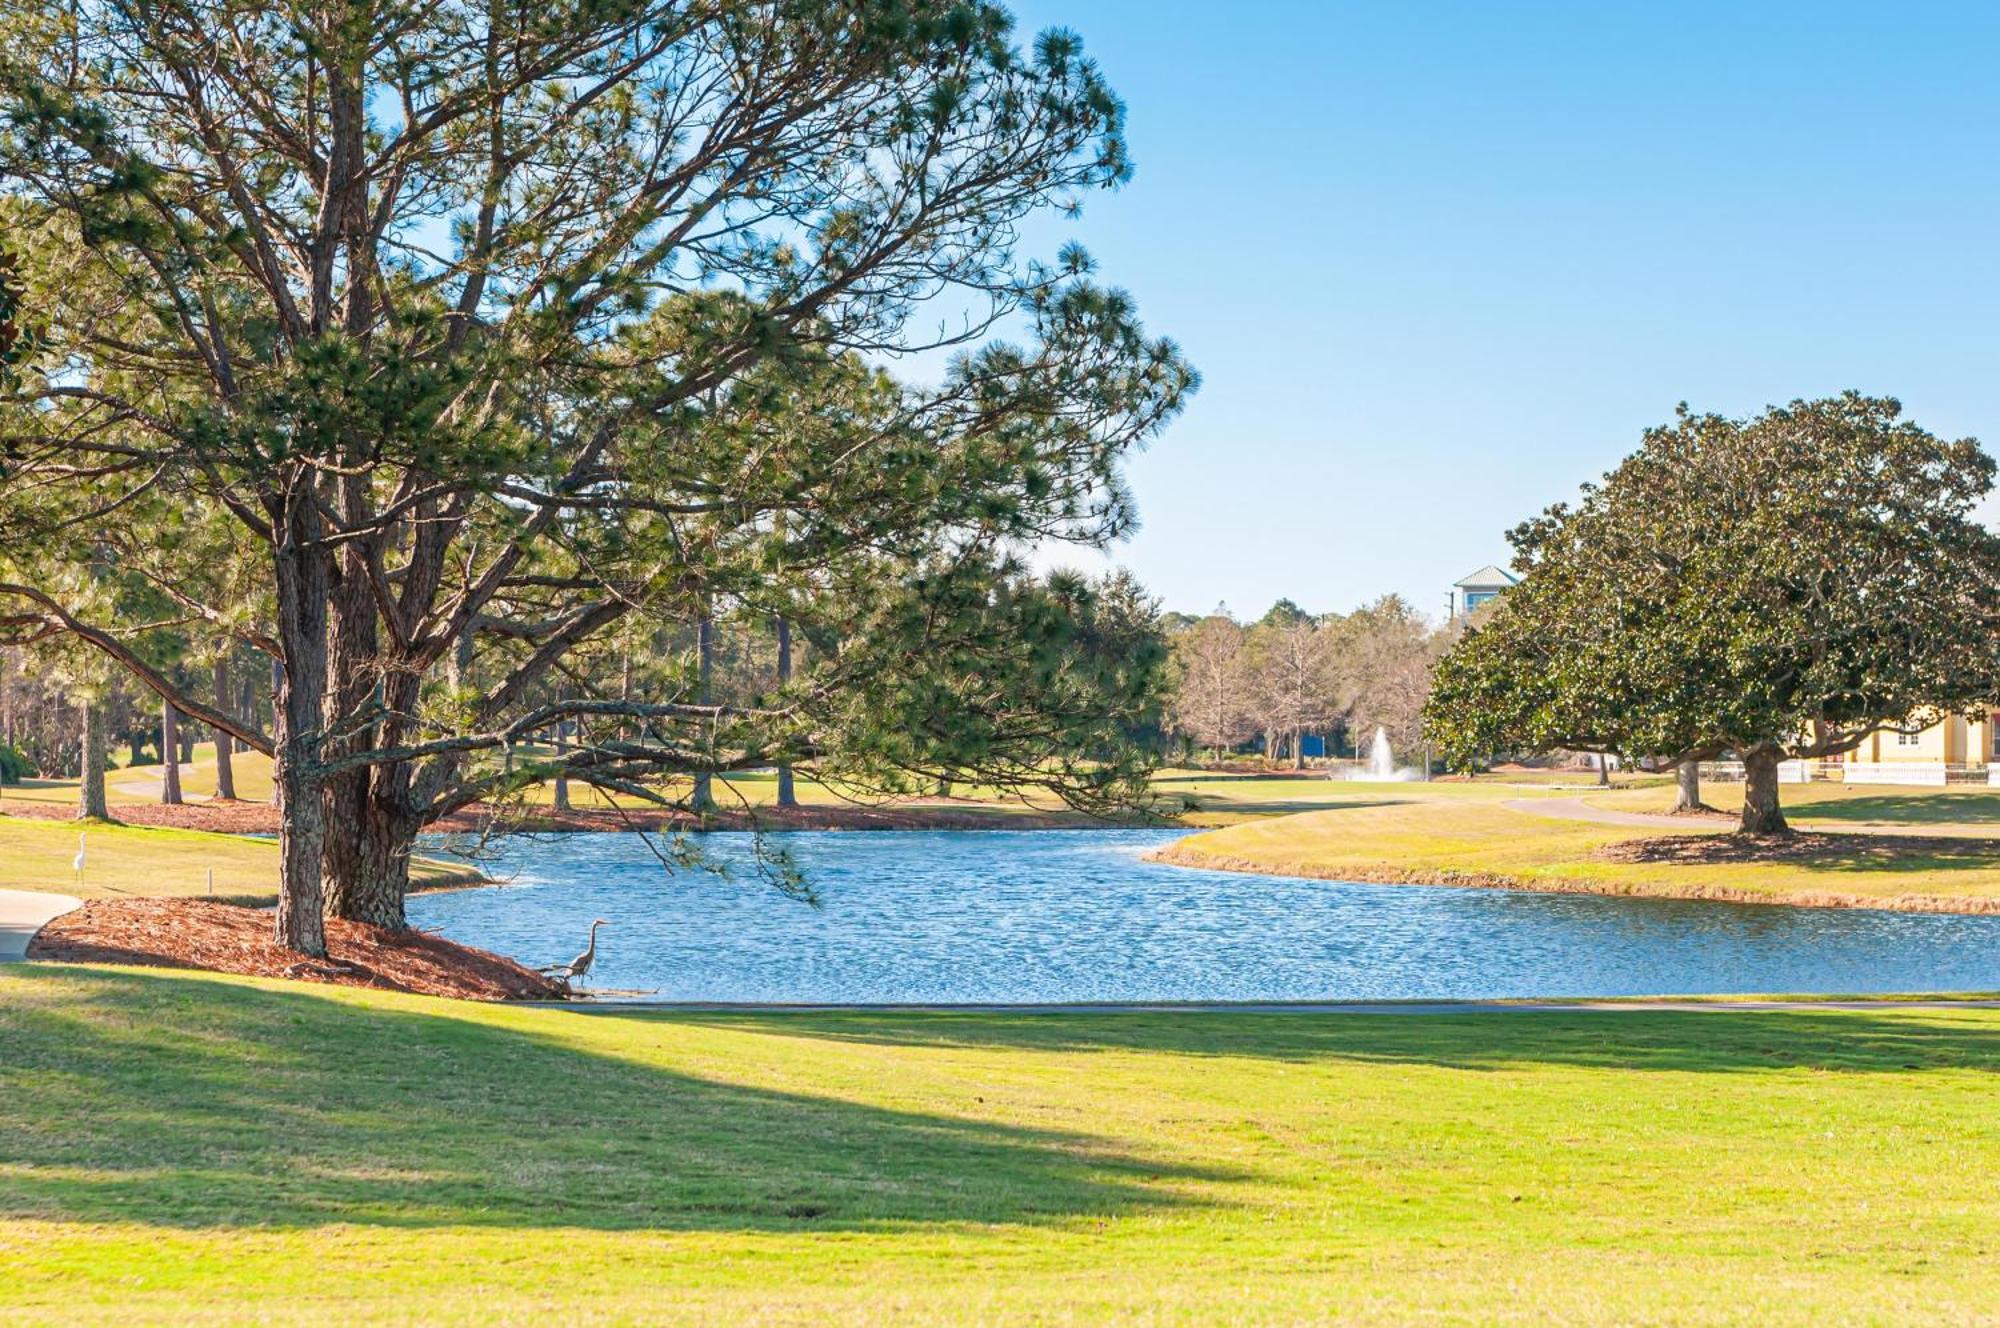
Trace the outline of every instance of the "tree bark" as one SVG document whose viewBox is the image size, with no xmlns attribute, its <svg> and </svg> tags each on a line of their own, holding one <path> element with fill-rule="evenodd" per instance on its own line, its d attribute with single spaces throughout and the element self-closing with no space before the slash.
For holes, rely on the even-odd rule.
<svg viewBox="0 0 2000 1328">
<path fill-rule="evenodd" d="M 236 797 L 232 758 L 232 740 L 228 734 L 218 730 L 214 733 L 216 770 L 217 799 L 234 801 Z M 217 708 L 226 711 L 233 709 L 227 658 L 218 658 L 214 666 L 214 680 Z"/>
<path fill-rule="evenodd" d="M 704 613 L 697 626 L 699 681 L 699 703 L 703 705 L 711 704 L 711 695 L 714 649 L 714 627 L 712 618 Z M 715 806 L 712 789 L 712 775 L 705 771 L 695 774 L 692 801 L 693 810 L 700 813 L 712 811 Z"/>
<path fill-rule="evenodd" d="M 82 739 L 80 795 L 78 813 L 79 819 L 109 820 L 106 791 L 107 737 L 102 702 L 92 701 L 82 705 Z"/>
<path fill-rule="evenodd" d="M 1303 728 L 1294 729 L 1292 737 L 1294 770 L 1303 770 L 1306 764 L 1303 752 Z"/>
<path fill-rule="evenodd" d="M 404 928 L 409 855 L 417 827 L 402 806 L 409 769 L 383 764 L 357 768 L 327 777 L 323 795 L 328 828 L 321 852 L 325 915 L 392 929 Z M 369 579 L 364 541 L 346 543 L 330 571 L 324 724 L 339 727 L 340 737 L 328 743 L 321 756 L 331 758 L 365 752 L 380 745 L 394 714 L 415 701 L 410 674 L 387 674 L 381 667 L 381 611 Z M 356 517 L 365 505 L 357 480 L 343 479 L 343 502 Z M 365 714 L 371 722 L 356 723 Z"/>
<path fill-rule="evenodd" d="M 1597 766 L 1597 782 L 1599 786 L 1609 786 L 1609 756 L 1605 753 L 1598 753 L 1596 758 Z"/>
<path fill-rule="evenodd" d="M 560 812 L 572 811 L 568 781 L 565 775 L 559 773 L 554 780 L 553 793 L 553 809 Z M 569 720 L 557 720 L 554 737 L 554 750 L 559 761 L 567 755 Z"/>
<path fill-rule="evenodd" d="M 1743 811 L 1740 826 L 1741 833 L 1761 835 L 1789 834 L 1789 826 L 1781 808 L 1778 767 L 1783 753 L 1776 745 L 1765 743 L 1748 748 L 1742 755 L 1746 779 Z"/>
<path fill-rule="evenodd" d="M 162 758 L 162 803 L 166 805 L 183 805 L 180 776 L 180 750 L 177 711 L 171 703 L 162 700 L 161 748 Z"/>
<path fill-rule="evenodd" d="M 283 719 L 283 702 L 279 699 L 283 696 L 285 673 L 283 663 L 277 658 L 273 657 L 270 662 L 270 688 L 272 717 L 271 730 L 275 738 L 281 728 Z M 273 807 L 281 806 L 280 792 L 275 776 L 275 760 L 274 756 L 274 779 L 269 801 Z"/>
<path fill-rule="evenodd" d="M 1678 814 L 1690 814 L 1707 810 L 1701 799 L 1700 790 L 1700 762 L 1693 757 L 1679 763 L 1676 768 L 1676 798 L 1671 812 Z"/>
<path fill-rule="evenodd" d="M 781 615 L 776 618 L 777 656 L 777 681 L 781 689 L 789 684 L 792 674 L 792 648 L 791 633 L 788 619 Z M 776 804 L 780 809 L 789 809 L 798 807 L 792 765 L 782 762 L 777 769 Z"/>
<path fill-rule="evenodd" d="M 333 819 L 323 855 L 327 915 L 393 930 L 405 929 L 410 859 L 420 825 L 384 798 L 371 796 L 365 771 L 362 781 L 339 781 L 330 788 L 326 804 Z"/>
<path fill-rule="evenodd" d="M 303 479 L 287 498 L 274 552 L 280 641 L 285 654 L 277 700 L 274 771 L 274 793 L 280 820 L 280 876 L 274 935 L 278 944 L 309 956 L 326 955 L 323 909 L 322 852 L 325 836 L 325 809 L 321 789 L 310 775 L 321 733 L 327 666 L 327 570 L 322 556 L 313 545 L 319 525 Z"/>
</svg>

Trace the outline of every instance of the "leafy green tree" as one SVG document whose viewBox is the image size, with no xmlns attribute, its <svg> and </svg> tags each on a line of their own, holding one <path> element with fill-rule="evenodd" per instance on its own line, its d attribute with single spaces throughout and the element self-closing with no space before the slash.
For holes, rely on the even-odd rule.
<svg viewBox="0 0 2000 1328">
<path fill-rule="evenodd" d="M 1070 33 L 1045 32 L 1023 53 L 1002 7 L 956 0 L 550 1 L 532 6 L 237 0 L 20 5 L 0 20 L 0 168 L 24 290 L 48 333 L 23 384 L 0 400 L 0 435 L 14 460 L 0 494 L 0 531 L 58 564 L 76 534 L 139 531 L 120 566 L 173 594 L 178 611 L 284 663 L 273 734 L 191 693 L 60 593 L 61 569 L 44 566 L 3 593 L 119 662 L 183 714 L 273 756 L 283 824 L 279 940 L 321 952 L 323 913 L 400 926 L 413 836 L 434 817 L 553 775 L 642 795 L 662 779 L 797 759 L 1032 778 L 1087 806 L 1121 786 L 1093 765 L 1050 759 L 1058 741 L 1100 737 L 1078 687 L 1129 680 L 1091 656 L 1086 597 L 1022 581 L 1001 550 L 1046 538 L 1102 543 L 1130 525 L 1119 460 L 1176 413 L 1195 380 L 1172 346 L 1143 336 L 1128 298 L 1092 284 L 1081 251 L 1034 263 L 1014 243 L 1024 218 L 1127 178 L 1122 107 Z M 681 627 L 720 611 L 776 614 L 840 648 L 768 710 L 703 703 L 697 676 L 666 669 L 650 693 L 607 695 L 600 672 L 568 667 L 626 630 Z M 956 348 L 943 381 L 919 390 L 867 368 L 866 355 Z M 566 719 L 580 729 L 559 762 L 514 760 L 518 746 Z M 912 714 L 913 696 L 954 704 L 893 741 L 878 717 Z M 922 650 L 994 672 L 949 680 L 907 663 Z"/>
<path fill-rule="evenodd" d="M 2000 540 L 1973 516 L 1994 483 L 1994 462 L 1974 440 L 1943 441 L 1903 418 L 1897 401 L 1853 394 L 1792 404 L 1743 422 L 1681 410 L 1673 423 L 1647 432 L 1641 448 L 1572 506 L 1558 505 L 1512 532 L 1522 582 L 1440 662 L 1427 715 L 1428 731 L 1455 764 L 1503 751 L 1575 748 L 1687 763 L 1734 752 L 1746 767 L 1745 832 L 1784 832 L 1777 775 L 1780 761 L 1847 753 L 1878 731 L 1983 711 L 2000 693 Z"/>
</svg>

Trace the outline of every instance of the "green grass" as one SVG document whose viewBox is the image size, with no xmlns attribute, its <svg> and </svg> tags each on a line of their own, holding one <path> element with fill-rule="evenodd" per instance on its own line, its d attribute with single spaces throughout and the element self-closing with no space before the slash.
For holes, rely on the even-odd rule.
<svg viewBox="0 0 2000 1328">
<path fill-rule="evenodd" d="M 1857 834 L 1841 842 L 1840 850 L 1809 861 L 1731 860 L 1694 862 L 1614 860 L 1616 846 L 1673 833 L 1656 827 L 1606 825 L 1541 817 L 1499 804 L 1521 792 L 1484 786 L 1404 785 L 1397 791 L 1301 815 L 1251 820 L 1183 841 L 1176 850 L 1221 866 L 1338 878 L 1516 883 L 1532 887 L 1663 896 L 1799 903 L 1859 903 L 1906 907 L 1926 900 L 1985 901 L 2000 897 L 2000 862 L 1980 844 L 1942 837 L 1892 845 Z M 1822 796 L 1811 808 L 1867 806 L 1876 817 L 1892 812 L 1916 828 L 1940 828 L 1936 808 L 1961 818 L 1979 799 L 1949 794 L 1887 795 L 1877 788 L 1848 802 Z M 1630 811 L 1661 810 L 1666 797 L 1656 789 L 1639 789 L 1585 798 L 1588 803 Z"/>
<path fill-rule="evenodd" d="M 277 847 L 272 841 L 197 831 L 0 817 L 0 888 L 51 892 L 89 898 L 204 895 L 210 890 L 210 871 L 216 897 L 244 903 L 266 903 L 275 899 L 278 869 Z M 465 871 L 457 866 L 420 859 L 413 862 L 413 878 L 420 886 L 464 879 Z M 72 867 L 80 833 L 86 834 L 87 865 L 81 886 Z"/>
<path fill-rule="evenodd" d="M 1781 799 L 1789 818 L 1801 825 L 1838 826 L 1851 823 L 1906 824 L 1914 827 L 1961 826 L 1969 832 L 2000 834 L 2000 788 L 1978 785 L 1955 785 L 1936 788 L 1830 783 L 1781 786 Z M 1665 812 L 1672 804 L 1672 788 L 1617 790 L 1586 795 L 1586 801 L 1596 806 L 1635 812 Z M 1743 787 L 1740 783 L 1705 782 L 1702 800 L 1732 815 L 1741 810 Z"/>
<path fill-rule="evenodd" d="M 0 1319 L 29 1323 L 1294 1323 L 1319 1321 L 1784 1323 L 1974 1321 L 1999 1304 L 2000 1011 L 1980 1010 L 1418 1015 L 1096 1014 L 602 1014 L 471 1006 L 375 993 L 143 971 L 33 966 L 0 974 Z"/>
</svg>

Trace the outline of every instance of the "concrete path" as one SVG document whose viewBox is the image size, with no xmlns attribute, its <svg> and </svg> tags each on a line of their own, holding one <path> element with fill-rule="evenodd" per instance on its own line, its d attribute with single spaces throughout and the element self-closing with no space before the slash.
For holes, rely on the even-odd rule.
<svg viewBox="0 0 2000 1328">
<path fill-rule="evenodd" d="M 82 901 L 66 895 L 0 889 L 0 962 L 18 962 L 25 959 L 28 943 L 38 931 L 50 921 L 81 906 Z"/>
</svg>

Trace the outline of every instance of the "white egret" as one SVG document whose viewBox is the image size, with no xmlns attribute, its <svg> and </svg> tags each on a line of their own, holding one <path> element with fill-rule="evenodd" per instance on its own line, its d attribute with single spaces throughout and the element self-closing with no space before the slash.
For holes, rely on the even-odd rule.
<svg viewBox="0 0 2000 1328">
<path fill-rule="evenodd" d="M 77 884 L 79 888 L 83 885 L 87 854 L 86 833 L 79 832 L 79 847 L 72 864 Z"/>
</svg>

